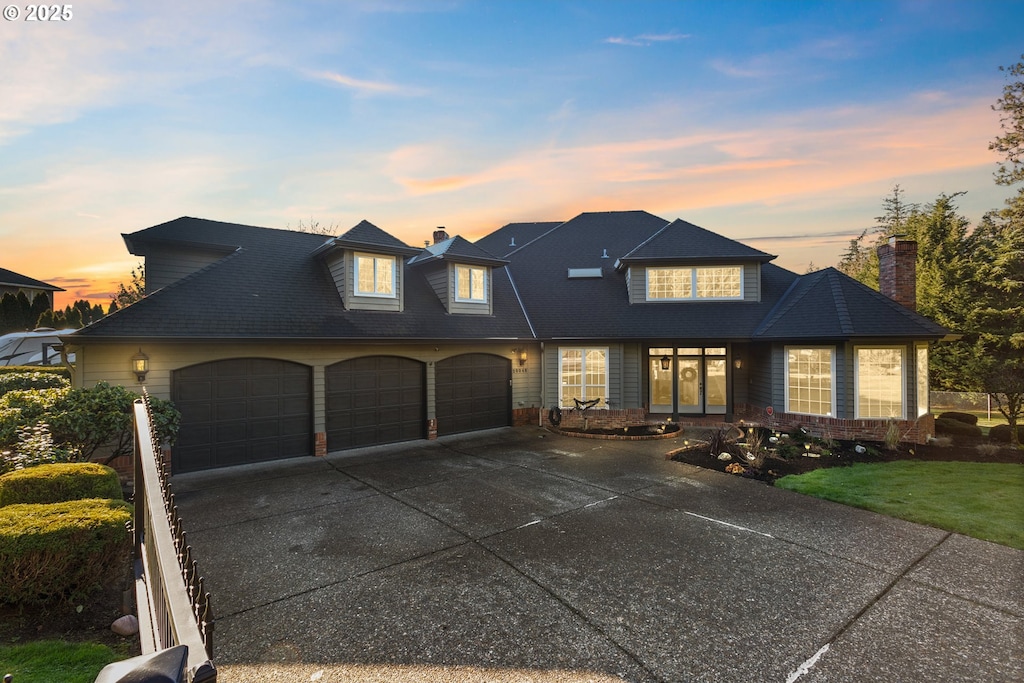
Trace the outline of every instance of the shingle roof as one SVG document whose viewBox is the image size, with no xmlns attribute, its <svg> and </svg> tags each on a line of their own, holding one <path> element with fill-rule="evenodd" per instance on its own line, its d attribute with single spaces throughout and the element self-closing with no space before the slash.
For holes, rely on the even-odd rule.
<svg viewBox="0 0 1024 683">
<path fill-rule="evenodd" d="M 504 257 L 514 250 L 528 243 L 562 224 L 562 220 L 554 222 L 529 222 L 511 223 L 477 240 L 474 244 L 497 256 Z"/>
<path fill-rule="evenodd" d="M 416 254 L 419 250 L 409 246 L 366 220 L 362 220 L 359 224 L 330 241 L 326 246 L 362 249 L 368 248 L 389 253 L 412 255 Z"/>
<path fill-rule="evenodd" d="M 500 266 L 508 263 L 508 261 L 496 257 L 479 246 L 466 240 L 460 236 L 455 236 L 424 248 L 418 255 L 411 259 L 410 264 L 413 265 L 440 260 L 449 260 L 483 265 Z"/>
<path fill-rule="evenodd" d="M 720 261 L 735 262 L 739 260 L 746 261 L 768 262 L 776 257 L 682 220 L 677 219 L 665 226 L 655 234 L 620 259 L 624 262 L 668 260 L 673 261 Z"/>
<path fill-rule="evenodd" d="M 20 274 L 10 270 L 0 268 L 0 285 L 4 286 L 19 287 L 52 291 L 65 291 L 64 289 Z"/>
<path fill-rule="evenodd" d="M 760 339 L 841 339 L 853 337 L 889 337 L 940 338 L 949 332 L 933 322 L 833 268 L 826 268 L 799 278 L 754 333 L 754 337 Z"/>
<path fill-rule="evenodd" d="M 75 336 L 84 339 L 127 338 L 201 339 L 342 339 L 358 340 L 530 338 L 530 329 L 503 268 L 493 270 L 493 316 L 449 315 L 420 271 L 405 267 L 405 309 L 402 313 L 345 309 L 329 272 L 321 258 L 315 254 L 324 241 L 324 236 L 191 219 L 180 219 L 181 235 L 192 244 L 205 237 L 206 243 L 234 244 L 238 247 L 222 259 L 79 331 Z M 172 241 L 173 226 L 166 224 L 128 236 L 134 243 L 146 238 Z"/>
</svg>

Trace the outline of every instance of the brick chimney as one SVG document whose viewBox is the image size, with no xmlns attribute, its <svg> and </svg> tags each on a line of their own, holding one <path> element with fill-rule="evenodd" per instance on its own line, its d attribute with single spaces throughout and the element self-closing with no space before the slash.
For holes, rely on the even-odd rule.
<svg viewBox="0 0 1024 683">
<path fill-rule="evenodd" d="M 450 238 L 445 229 L 444 226 L 439 226 L 433 233 L 433 243 L 437 244 Z"/>
<path fill-rule="evenodd" d="M 881 293 L 908 308 L 916 311 L 916 274 L 917 242 L 893 236 L 886 243 L 879 246 L 877 252 L 879 259 L 879 288 Z"/>
</svg>

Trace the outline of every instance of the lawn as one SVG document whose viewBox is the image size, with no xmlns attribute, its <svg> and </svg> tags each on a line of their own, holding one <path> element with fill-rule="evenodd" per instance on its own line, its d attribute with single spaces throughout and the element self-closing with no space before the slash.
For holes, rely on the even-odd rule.
<svg viewBox="0 0 1024 683">
<path fill-rule="evenodd" d="M 13 674 L 13 683 L 51 683 L 57 681 L 64 683 L 92 683 L 103 667 L 124 657 L 105 645 L 92 643 L 72 643 L 48 640 L 32 642 L 20 645 L 0 645 L 0 675 Z"/>
<path fill-rule="evenodd" d="M 804 474 L 783 477 L 775 482 L 776 486 L 806 494 L 1024 550 L 1024 465 L 1002 463 L 899 461 L 895 462 L 859 464 L 848 467 L 823 468 Z"/>
</svg>

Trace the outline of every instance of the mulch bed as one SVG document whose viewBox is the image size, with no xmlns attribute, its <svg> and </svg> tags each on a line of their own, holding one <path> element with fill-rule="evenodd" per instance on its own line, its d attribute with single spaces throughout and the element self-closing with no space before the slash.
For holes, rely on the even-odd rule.
<svg viewBox="0 0 1024 683">
<path fill-rule="evenodd" d="M 888 450 L 883 444 L 872 442 L 837 442 L 835 447 L 830 449 L 830 454 L 813 457 L 798 455 L 784 458 L 768 457 L 760 469 L 748 469 L 737 475 L 766 482 L 770 484 L 780 477 L 792 474 L 801 474 L 825 467 L 840 467 L 860 463 L 872 463 L 908 460 L 931 461 L 958 461 L 1024 464 L 1024 451 L 1012 449 L 1002 443 L 999 451 L 994 453 L 983 453 L 977 449 L 977 445 L 993 443 L 985 439 L 959 439 L 947 446 L 933 445 L 899 444 L 896 450 Z M 728 449 L 733 456 L 731 460 L 724 461 L 717 458 L 718 453 L 712 454 L 707 444 L 694 441 L 693 445 L 670 451 L 667 456 L 674 460 L 726 473 L 728 465 L 744 462 L 741 448 L 732 447 Z M 854 448 L 859 444 L 871 448 L 867 453 L 860 453 Z"/>
<path fill-rule="evenodd" d="M 0 643 L 7 645 L 16 645 L 38 640 L 61 640 L 69 642 L 90 642 L 101 643 L 128 656 L 140 654 L 139 640 L 137 636 L 124 638 L 111 632 L 111 623 L 123 614 L 121 610 L 123 592 L 117 587 L 93 592 L 87 599 L 72 603 L 57 601 L 43 604 L 20 607 L 0 604 Z"/>
</svg>

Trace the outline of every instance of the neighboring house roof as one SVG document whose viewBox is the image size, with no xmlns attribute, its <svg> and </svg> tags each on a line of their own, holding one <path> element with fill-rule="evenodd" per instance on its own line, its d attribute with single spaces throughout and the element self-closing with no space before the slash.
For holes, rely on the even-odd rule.
<svg viewBox="0 0 1024 683">
<path fill-rule="evenodd" d="M 20 274 L 10 270 L 0 268 L 0 286 L 7 287 L 44 290 L 49 291 L 65 291 L 64 289 Z"/>
<path fill-rule="evenodd" d="M 183 217 L 124 237 L 131 252 L 143 254 L 153 245 L 185 245 L 222 249 L 225 256 L 74 334 L 81 340 L 160 338 L 164 339 L 453 340 L 518 339 L 692 341 L 694 346 L 725 341 L 878 338 L 939 339 L 948 331 L 832 268 L 801 276 L 768 262 L 775 257 L 681 220 L 670 222 L 643 211 L 583 213 L 567 222 L 510 224 L 473 244 L 457 236 L 424 248 L 410 247 L 365 220 L 338 238 Z M 760 274 L 759 301 L 629 302 L 625 266 L 674 262 L 757 264 Z M 403 278 L 404 311 L 346 310 L 323 255 L 335 249 L 376 250 L 407 256 Z M 491 266 L 493 315 L 449 314 L 428 280 L 431 270 L 416 265 L 447 260 Z"/>
<path fill-rule="evenodd" d="M 74 337 L 83 341 L 132 338 L 191 339 L 321 339 L 377 340 L 528 338 L 532 335 L 504 268 L 494 269 L 492 281 L 494 316 L 449 316 L 420 271 L 406 267 L 404 278 L 405 309 L 402 313 L 345 309 L 329 271 L 319 254 L 326 238 L 320 235 L 185 218 L 124 236 L 130 246 L 139 247 L 148 242 L 174 242 L 176 233 L 192 245 L 214 244 L 232 248 L 225 257 L 80 330 Z M 398 243 L 388 243 L 415 253 L 421 251 Z M 362 224 L 358 236 L 364 237 L 368 232 Z"/>
</svg>

